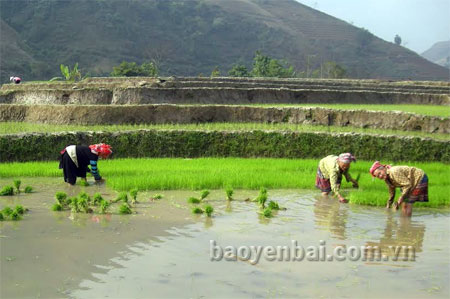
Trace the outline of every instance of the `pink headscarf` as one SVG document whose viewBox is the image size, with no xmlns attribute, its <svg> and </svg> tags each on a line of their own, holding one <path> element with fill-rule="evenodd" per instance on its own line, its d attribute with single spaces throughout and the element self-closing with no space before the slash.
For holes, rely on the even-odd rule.
<svg viewBox="0 0 450 299">
<path fill-rule="evenodd" d="M 356 158 L 350 153 L 343 153 L 339 155 L 338 160 L 339 161 L 343 163 L 348 164 L 352 162 L 352 161 L 356 162 Z"/>
<path fill-rule="evenodd" d="M 107 144 L 102 143 L 98 144 L 90 145 L 89 147 L 93 153 L 98 154 L 98 155 L 103 157 L 107 157 L 111 154 L 112 154 L 111 146 Z"/>
<path fill-rule="evenodd" d="M 384 167 L 388 169 L 391 168 L 391 165 L 384 165 L 379 162 L 380 161 L 375 161 L 371 167 L 369 171 L 372 176 L 375 177 L 374 172 L 377 169 L 381 167 Z"/>
</svg>

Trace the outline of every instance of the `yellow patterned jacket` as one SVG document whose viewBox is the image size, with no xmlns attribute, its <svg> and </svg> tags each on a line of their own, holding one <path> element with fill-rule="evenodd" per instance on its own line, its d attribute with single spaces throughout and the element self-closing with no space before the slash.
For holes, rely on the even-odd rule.
<svg viewBox="0 0 450 299">
<path fill-rule="evenodd" d="M 339 193 L 340 185 L 337 183 L 338 179 L 344 175 L 348 183 L 352 179 L 350 174 L 347 169 L 344 173 L 339 167 L 337 159 L 339 157 L 334 155 L 330 155 L 320 160 L 319 164 L 319 168 L 323 175 L 325 179 L 329 179 L 330 181 L 331 188 L 334 194 L 338 195 Z"/>
<path fill-rule="evenodd" d="M 424 171 L 418 168 L 406 166 L 394 166 L 387 169 L 388 178 L 385 181 L 389 188 L 390 200 L 393 200 L 395 197 L 395 188 L 400 187 L 402 191 L 402 195 L 405 200 L 414 188 L 416 187 L 423 177 Z"/>
</svg>

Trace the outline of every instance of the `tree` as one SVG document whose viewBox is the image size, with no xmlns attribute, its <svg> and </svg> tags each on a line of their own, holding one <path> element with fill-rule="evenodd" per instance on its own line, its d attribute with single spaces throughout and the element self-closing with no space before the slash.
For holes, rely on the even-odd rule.
<svg viewBox="0 0 450 299">
<path fill-rule="evenodd" d="M 78 63 L 76 63 L 73 68 L 72 71 L 69 66 L 66 66 L 62 64 L 60 65 L 60 69 L 63 76 L 67 81 L 72 81 L 81 80 L 81 73 L 79 69 L 78 71 Z"/>
<path fill-rule="evenodd" d="M 137 76 L 147 76 L 154 77 L 158 75 L 158 69 L 154 63 L 152 62 L 143 63 L 140 67 L 134 62 L 129 62 L 123 61 L 119 66 L 113 67 L 113 71 L 110 76 L 124 76 L 128 77 Z"/>
<path fill-rule="evenodd" d="M 253 68 L 250 74 L 255 77 L 280 77 L 282 78 L 295 77 L 295 72 L 292 66 L 288 65 L 285 61 L 281 60 L 273 59 L 268 56 L 262 55 L 258 50 L 255 55 L 253 64 Z"/>
<path fill-rule="evenodd" d="M 250 77 L 251 75 L 246 66 L 242 64 L 234 64 L 232 68 L 229 70 L 228 75 L 232 77 Z"/>
<path fill-rule="evenodd" d="M 401 45 L 402 41 L 401 37 L 397 34 L 394 39 L 395 44 L 397 45 Z"/>
<path fill-rule="evenodd" d="M 323 66 L 323 71 L 324 75 L 328 78 L 332 78 L 336 79 L 341 78 L 345 78 L 346 74 L 346 70 L 341 66 L 336 63 L 337 62 L 331 61 L 327 61 Z"/>
<path fill-rule="evenodd" d="M 220 71 L 217 65 L 212 71 L 211 73 L 211 77 L 219 77 L 220 75 Z"/>
</svg>

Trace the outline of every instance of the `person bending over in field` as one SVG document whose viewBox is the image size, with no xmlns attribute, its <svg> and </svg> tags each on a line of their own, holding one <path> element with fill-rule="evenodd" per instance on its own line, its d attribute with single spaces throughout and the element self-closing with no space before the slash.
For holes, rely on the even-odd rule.
<svg viewBox="0 0 450 299">
<path fill-rule="evenodd" d="M 68 146 L 60 152 L 60 163 L 59 168 L 63 170 L 65 182 L 71 185 L 75 185 L 78 176 L 79 177 L 86 182 L 86 173 L 89 172 L 94 176 L 96 182 L 102 182 L 104 181 L 100 175 L 97 165 L 98 158 L 106 159 L 112 153 L 111 146 L 106 144 L 101 143 L 88 146 L 78 145 L 72 145 Z M 90 170 L 88 166 L 91 166 Z"/>
<path fill-rule="evenodd" d="M 10 79 L 10 81 L 16 84 L 20 84 L 21 82 L 21 78 L 16 76 L 11 76 Z"/>
<path fill-rule="evenodd" d="M 397 187 L 401 188 L 402 194 L 394 205 L 395 209 L 398 209 L 401 204 L 403 204 L 402 209 L 403 215 L 410 217 L 412 214 L 412 205 L 416 202 L 428 202 L 428 178 L 424 171 L 416 167 L 383 165 L 379 161 L 375 161 L 369 171 L 372 176 L 385 181 L 388 187 L 389 193 L 389 197 L 386 208 L 390 208 L 395 198 L 395 192 Z"/>
<path fill-rule="evenodd" d="M 338 198 L 341 203 L 346 203 L 348 202 L 339 192 L 343 174 L 348 182 L 352 182 L 354 188 L 358 188 L 358 182 L 351 177 L 349 170 L 351 162 L 356 162 L 355 158 L 352 154 L 348 153 L 343 153 L 338 156 L 330 155 L 320 160 L 319 165 L 317 170 L 316 181 L 315 186 L 322 191 L 322 195 L 327 196 L 332 191 Z"/>
</svg>

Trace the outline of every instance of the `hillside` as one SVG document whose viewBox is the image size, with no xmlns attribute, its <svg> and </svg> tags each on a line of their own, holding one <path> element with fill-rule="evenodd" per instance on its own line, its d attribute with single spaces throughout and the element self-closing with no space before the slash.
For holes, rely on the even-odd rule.
<svg viewBox="0 0 450 299">
<path fill-rule="evenodd" d="M 250 68 L 255 51 L 260 50 L 265 54 L 278 59 L 285 59 L 299 71 L 317 69 L 322 62 L 335 61 L 346 68 L 350 78 L 366 78 L 430 80 L 448 80 L 448 70 L 430 62 L 411 51 L 382 40 L 359 28 L 291 0 L 280 1 L 262 0 L 195 0 L 189 1 L 177 0 L 169 1 L 147 0 L 96 0 L 86 1 L 70 0 L 62 1 L 40 0 L 33 1 L 17 0 L 13 1 L 1 1 L 1 82 L 5 82 L 11 74 L 21 75 L 25 80 L 44 80 L 59 75 L 59 63 L 72 65 L 78 61 L 83 73 L 93 76 L 108 75 L 114 66 L 125 60 L 139 63 L 155 59 L 163 75 L 209 75 L 214 67 L 218 66 L 222 74 L 226 73 L 235 62 L 242 62 Z"/>
<path fill-rule="evenodd" d="M 445 67 L 450 68 L 450 41 L 441 41 L 443 42 L 438 42 L 434 44 L 431 48 L 421 54 L 422 56 L 430 61 Z"/>
</svg>

